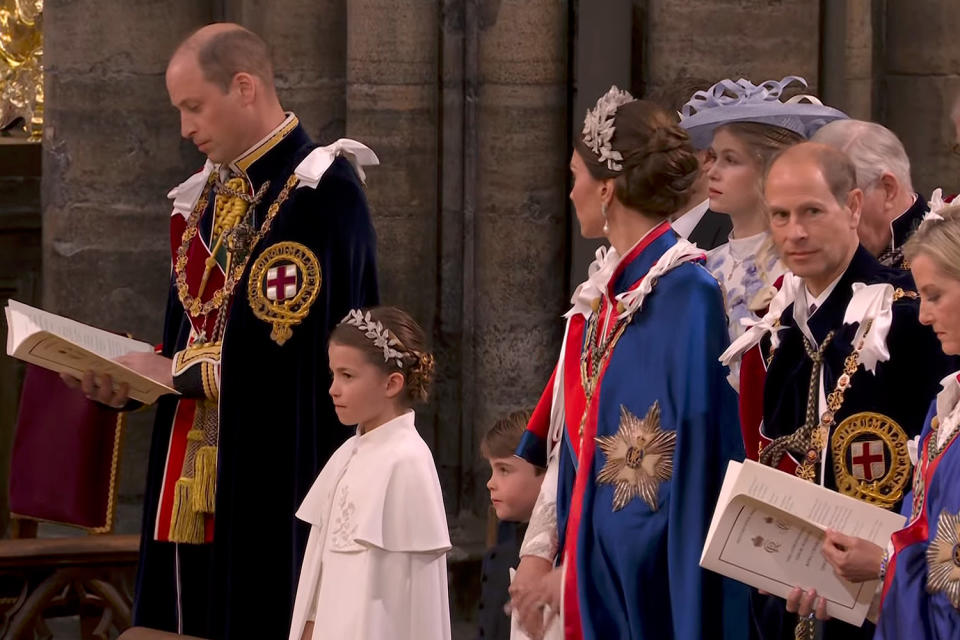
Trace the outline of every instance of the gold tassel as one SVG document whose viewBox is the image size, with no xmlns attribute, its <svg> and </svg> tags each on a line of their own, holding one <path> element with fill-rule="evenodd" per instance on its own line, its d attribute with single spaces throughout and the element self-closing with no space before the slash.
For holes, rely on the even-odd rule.
<svg viewBox="0 0 960 640">
<path fill-rule="evenodd" d="M 198 512 L 212 514 L 215 509 L 217 462 L 217 446 L 201 446 L 195 454 L 194 466 L 193 508 Z"/>
<path fill-rule="evenodd" d="M 173 509 L 169 537 L 171 542 L 194 544 L 203 544 L 205 531 L 203 514 L 198 512 L 193 508 L 191 495 L 194 487 L 194 479 L 183 477 L 177 480 L 175 487 Z"/>
</svg>

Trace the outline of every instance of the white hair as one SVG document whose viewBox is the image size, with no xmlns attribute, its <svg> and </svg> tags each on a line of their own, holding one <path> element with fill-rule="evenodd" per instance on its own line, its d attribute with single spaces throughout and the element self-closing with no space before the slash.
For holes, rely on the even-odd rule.
<svg viewBox="0 0 960 640">
<path fill-rule="evenodd" d="M 910 161 L 902 143 L 894 133 L 880 124 L 860 120 L 847 119 L 830 122 L 816 132 L 810 140 L 831 146 L 847 153 L 855 168 L 858 188 L 865 189 L 874 185 L 884 173 L 888 172 L 896 178 L 904 190 L 913 191 L 913 187 L 910 172 Z"/>
</svg>

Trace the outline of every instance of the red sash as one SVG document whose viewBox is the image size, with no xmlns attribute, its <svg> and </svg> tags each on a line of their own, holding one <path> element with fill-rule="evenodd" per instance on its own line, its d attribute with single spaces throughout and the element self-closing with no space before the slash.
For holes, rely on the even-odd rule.
<svg viewBox="0 0 960 640">
<path fill-rule="evenodd" d="M 187 262 L 185 272 L 188 293 L 192 296 L 196 296 L 205 271 L 207 259 L 211 256 L 210 248 L 201 236 L 198 228 L 196 235 L 187 250 Z M 180 215 L 172 215 L 170 235 L 172 261 L 176 263 L 178 250 L 183 241 L 183 233 L 186 228 L 186 219 Z M 215 292 L 223 287 L 225 280 L 225 275 L 220 264 L 216 263 L 211 270 L 201 298 L 201 302 L 206 302 L 210 300 Z M 186 309 L 185 311 L 194 329 L 199 334 L 203 328 L 203 316 L 193 316 Z M 216 320 L 216 313 L 211 313 L 206 319 L 206 328 L 208 335 L 212 333 Z"/>
<path fill-rule="evenodd" d="M 896 567 L 897 557 L 900 551 L 909 546 L 920 543 L 929 539 L 928 499 L 929 487 L 938 466 L 944 455 L 958 438 L 954 438 L 933 460 L 928 460 L 926 454 L 931 438 L 937 438 L 937 430 L 931 430 L 922 442 L 918 452 L 918 462 L 913 474 L 918 474 L 923 480 L 923 489 L 924 501 L 921 511 L 916 520 L 912 522 L 905 528 L 893 533 L 891 537 L 894 549 L 894 553 L 890 559 L 886 570 L 880 608 L 891 586 Z M 918 496 L 914 495 L 912 499 L 916 500 Z"/>
<path fill-rule="evenodd" d="M 193 426 L 196 408 L 195 399 L 180 399 L 176 408 L 164 466 L 164 475 L 159 498 L 154 534 L 156 541 L 169 541 L 176 482 L 181 477 L 188 443 L 187 434 Z M 195 296 L 200 286 L 206 267 L 207 260 L 211 255 L 210 248 L 200 235 L 199 227 L 187 251 L 187 262 L 185 272 L 185 279 L 190 295 Z M 178 250 L 183 242 L 183 234 L 188 222 L 182 215 L 175 214 L 171 216 L 170 237 L 172 260 L 176 263 Z M 216 263 L 211 269 L 200 302 L 207 302 L 224 284 L 225 276 L 220 264 Z M 204 321 L 204 316 L 194 316 L 185 308 L 185 313 L 195 333 L 199 333 L 205 328 L 208 336 L 212 334 L 217 318 L 217 312 L 209 314 Z M 214 534 L 213 516 L 206 516 L 204 538 L 206 542 L 212 542 Z M 221 312 L 226 312 L 228 305 L 223 305 Z"/>
</svg>

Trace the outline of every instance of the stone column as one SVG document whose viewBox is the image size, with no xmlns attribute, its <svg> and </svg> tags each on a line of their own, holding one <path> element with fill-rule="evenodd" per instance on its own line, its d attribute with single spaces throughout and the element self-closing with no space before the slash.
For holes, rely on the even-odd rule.
<svg viewBox="0 0 960 640">
<path fill-rule="evenodd" d="M 278 94 L 285 109 L 295 112 L 311 136 L 319 143 L 328 144 L 344 135 L 345 123 L 346 0 L 317 0 L 311 1 L 225 0 L 224 20 L 241 24 L 257 33 L 267 41 L 273 53 Z"/>
<path fill-rule="evenodd" d="M 873 120 L 878 110 L 879 48 L 878 27 L 881 23 L 881 7 L 870 0 L 844 0 L 823 4 L 821 53 L 822 57 L 821 68 L 823 75 L 820 79 L 820 96 L 825 103 L 842 110 L 854 119 Z"/>
<path fill-rule="evenodd" d="M 202 165 L 202 158 L 186 143 L 180 141 L 178 118 L 166 94 L 163 76 L 168 58 L 179 41 L 193 29 L 212 20 L 210 3 L 188 0 L 142 3 L 105 3 L 92 0 L 46 0 L 44 17 L 46 110 L 43 140 L 42 206 L 43 210 L 43 303 L 45 308 L 110 330 L 127 331 L 149 342 L 159 341 L 170 268 L 168 190 Z M 150 415 L 139 414 L 130 421 L 121 468 L 121 517 L 125 498 L 134 512 L 121 528 L 138 529 L 137 496 L 143 492 L 143 466 L 149 441 Z"/>
<path fill-rule="evenodd" d="M 351 0 L 347 5 L 346 40 L 347 79 L 346 134 L 370 146 L 380 158 L 381 167 L 369 169 L 367 195 L 377 231 L 379 270 L 382 303 L 402 306 L 419 321 L 430 336 L 434 333 L 437 299 L 439 94 L 440 4 L 431 0 Z M 433 446 L 436 437 L 432 416 L 424 413 L 417 419 L 424 438 Z"/>
<path fill-rule="evenodd" d="M 511 410 L 533 406 L 549 376 L 558 353 L 566 291 L 567 214 L 566 181 L 569 148 L 568 119 L 568 55 L 569 3 L 555 0 L 504 0 L 482 3 L 479 55 L 477 210 L 474 235 L 464 240 L 473 243 L 473 263 L 464 266 L 475 271 L 475 289 L 463 292 L 473 300 L 465 306 L 465 323 L 474 323 L 473 366 L 467 374 L 474 384 L 464 391 L 475 410 L 464 418 L 465 433 L 472 433 L 474 445 L 497 417 Z M 487 473 L 476 449 L 464 449 L 464 467 L 474 469 L 475 485 L 464 487 L 464 496 L 473 495 L 479 505 L 486 501 L 484 484 Z"/>
<path fill-rule="evenodd" d="M 955 192 L 960 164 L 950 153 L 955 140 L 950 115 L 953 100 L 960 91 L 960 51 L 955 37 L 960 30 L 960 16 L 954 4 L 935 0 L 918 0 L 910 3 L 887 2 L 886 7 L 886 50 L 884 86 L 881 121 L 899 135 L 911 160 L 915 188 L 926 197 L 934 187 L 943 186 L 947 192 Z"/>
<path fill-rule="evenodd" d="M 434 333 L 434 347 L 437 358 L 437 377 L 432 400 L 436 413 L 438 435 L 433 448 L 441 483 L 453 513 L 460 512 L 462 475 L 461 453 L 465 440 L 472 440 L 471 433 L 465 436 L 461 428 L 464 349 L 463 331 L 464 274 L 465 140 L 465 118 L 468 107 L 474 114 L 476 109 L 476 74 L 466 73 L 467 44 L 465 34 L 467 3 L 463 0 L 444 0 L 442 9 L 441 60 L 440 74 L 441 94 L 439 169 L 438 281 L 436 322 Z M 476 36 L 471 46 L 472 58 L 476 60 Z"/>
<path fill-rule="evenodd" d="M 789 75 L 803 76 L 815 91 L 818 81 L 819 45 L 819 3 L 808 0 L 782 0 L 775 2 L 760 0 L 689 0 L 685 2 L 666 0 L 648 0 L 646 12 L 642 19 L 645 57 L 643 62 L 644 94 L 666 92 L 670 84 L 695 79 L 707 81 L 708 85 L 725 78 L 736 80 L 743 77 L 756 83 Z"/>
</svg>

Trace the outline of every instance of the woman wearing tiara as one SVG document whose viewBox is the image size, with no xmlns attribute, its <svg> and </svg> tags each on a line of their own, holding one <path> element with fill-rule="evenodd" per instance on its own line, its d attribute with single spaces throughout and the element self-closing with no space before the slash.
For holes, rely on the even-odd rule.
<svg viewBox="0 0 960 640">
<path fill-rule="evenodd" d="M 523 620 L 530 621 L 529 611 L 557 611 L 562 583 L 563 636 L 569 640 L 741 638 L 746 638 L 747 590 L 699 568 L 699 555 L 728 460 L 743 458 L 735 398 L 716 359 L 728 342 L 721 292 L 714 278 L 701 266 L 702 251 L 671 233 L 668 217 L 685 202 L 699 167 L 687 135 L 660 107 L 613 88 L 589 111 L 571 158 L 573 185 L 570 196 L 584 237 L 607 237 L 612 247 L 591 266 L 589 279 L 575 292 L 566 336 L 557 370 L 518 454 L 542 462 L 549 438 L 541 416 L 553 414 L 555 447 L 522 552 L 559 565 L 536 584 L 528 577 L 511 592 Z M 553 515 L 557 534 L 545 534 L 541 525 Z"/>
<path fill-rule="evenodd" d="M 780 101 L 781 92 L 795 80 L 807 86 L 801 78 L 789 77 L 779 82 L 769 81 L 757 86 L 745 80 L 734 83 L 728 80 L 721 81 L 706 91 L 698 91 L 683 108 L 681 124 L 690 134 L 696 147 L 707 148 L 710 209 L 730 216 L 733 227 L 728 243 L 708 252 L 706 267 L 721 284 L 724 292 L 731 342 L 745 332 L 743 321 L 757 321 L 759 311 L 765 310 L 775 291 L 774 285 L 786 270 L 773 244 L 768 227 L 768 214 L 762 194 L 762 182 L 767 165 L 780 150 L 804 140 L 828 120 L 847 117 L 837 110 L 822 106 L 815 98 L 803 96 L 816 102 Z"/>
</svg>

